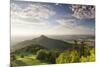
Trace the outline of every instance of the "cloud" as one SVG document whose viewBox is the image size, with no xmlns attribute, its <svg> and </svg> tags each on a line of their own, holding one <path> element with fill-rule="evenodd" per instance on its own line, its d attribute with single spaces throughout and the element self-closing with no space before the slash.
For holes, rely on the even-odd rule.
<svg viewBox="0 0 100 67">
<path fill-rule="evenodd" d="M 58 26 L 54 28 L 54 29 L 58 30 L 56 29 L 60 30 L 60 29 L 64 32 L 65 30 L 65 33 L 72 34 L 94 34 L 95 30 L 96 29 L 92 28 L 82 25 L 80 25 L 77 23 L 78 21 L 74 19 L 67 19 L 69 20 L 65 19 L 60 19 L 56 21 L 60 24 Z M 81 23 L 80 21 L 79 23 Z"/>
<path fill-rule="evenodd" d="M 48 19 L 54 15 L 55 15 L 55 12 L 50 9 L 49 10 L 49 5 L 47 8 L 47 5 L 37 4 L 28 4 L 24 7 L 22 4 L 26 5 L 23 3 L 22 2 L 20 6 L 20 4 L 12 3 L 11 4 L 11 17 L 14 18 L 18 18 L 25 21 L 32 22 L 37 21 L 35 22 L 40 22 L 44 20 Z"/>
<path fill-rule="evenodd" d="M 50 28 L 50 25 L 48 25 L 49 21 L 48 23 L 49 18 L 50 18 L 55 15 L 55 12 L 51 9 L 49 5 L 46 5 L 38 3 L 27 3 L 27 4 L 23 2 L 21 3 L 16 3 L 16 1 L 15 1 L 11 3 L 11 28 L 12 32 L 11 30 L 12 35 L 21 35 L 26 34 L 24 35 L 35 34 L 47 33 L 45 32 L 49 29 L 47 28 Z"/>
<path fill-rule="evenodd" d="M 52 10 L 53 6 L 51 6 L 46 4 L 27 2 L 28 3 L 21 2 L 23 3 L 19 2 L 12 2 L 11 5 L 11 25 L 12 35 L 24 35 L 22 34 L 28 35 L 33 34 L 31 35 L 36 34 L 42 34 L 40 33 L 44 34 L 42 33 L 47 34 L 63 35 L 67 34 L 65 35 L 70 34 L 84 34 L 93 33 L 94 31 L 94 30 L 88 27 L 80 25 L 77 24 L 79 23 L 77 23 L 79 19 L 87 18 L 94 18 L 94 16 L 92 13 L 91 16 L 87 12 L 89 12 L 93 13 L 93 11 L 89 11 L 89 10 L 93 10 L 93 8 L 92 8 L 88 10 L 83 11 L 83 7 L 81 8 L 77 7 L 77 11 L 76 9 L 76 5 L 74 8 L 74 6 L 72 7 L 73 15 L 68 13 L 67 15 L 67 19 L 66 17 L 61 17 L 59 13 L 56 11 L 56 7 L 55 10 Z M 58 5 L 57 3 L 56 5 Z M 74 19 L 73 17 L 74 15 Z M 77 17 L 78 19 L 76 19 Z M 86 15 L 85 13 L 86 12 Z M 57 19 L 58 18 L 60 19 Z"/>
<path fill-rule="evenodd" d="M 91 19 L 95 18 L 95 6 L 89 5 L 72 5 L 71 9 L 73 13 L 73 16 L 79 19 Z"/>
<path fill-rule="evenodd" d="M 73 29 L 71 28 L 76 27 L 77 23 L 76 25 L 76 19 L 60 19 L 56 21 L 58 22 L 56 23 L 58 23 L 63 26 L 67 28 Z"/>
</svg>

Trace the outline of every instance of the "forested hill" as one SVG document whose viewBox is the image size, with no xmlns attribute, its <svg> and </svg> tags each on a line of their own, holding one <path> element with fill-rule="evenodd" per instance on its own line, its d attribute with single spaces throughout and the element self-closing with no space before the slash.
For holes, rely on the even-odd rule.
<svg viewBox="0 0 100 67">
<path fill-rule="evenodd" d="M 29 46 L 32 44 L 34 45 L 38 44 L 39 45 L 47 48 L 48 49 L 57 49 L 61 50 L 59 49 L 64 50 L 72 47 L 72 44 L 65 42 L 64 41 L 55 39 L 49 38 L 43 35 L 42 35 L 39 37 L 35 38 L 31 40 L 26 40 L 19 43 L 13 46 L 13 50 L 12 48 L 11 51 L 14 50 L 12 51 L 19 49 Z"/>
</svg>

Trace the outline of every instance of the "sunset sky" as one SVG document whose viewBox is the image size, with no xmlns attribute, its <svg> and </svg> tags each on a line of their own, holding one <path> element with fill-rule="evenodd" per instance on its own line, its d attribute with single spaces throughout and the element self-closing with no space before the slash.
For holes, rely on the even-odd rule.
<svg viewBox="0 0 100 67">
<path fill-rule="evenodd" d="M 40 34 L 49 35 L 76 35 L 80 34 L 89 35 L 94 35 L 95 31 L 95 7 L 91 5 L 79 5 L 65 4 L 51 3 L 47 3 L 27 1 L 11 1 L 11 34 L 12 36 L 25 35 L 42 35 Z"/>
</svg>

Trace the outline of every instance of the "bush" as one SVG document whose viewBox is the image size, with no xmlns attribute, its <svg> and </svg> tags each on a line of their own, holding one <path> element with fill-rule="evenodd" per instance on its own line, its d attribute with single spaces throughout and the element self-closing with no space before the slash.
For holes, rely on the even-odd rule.
<svg viewBox="0 0 100 67">
<path fill-rule="evenodd" d="M 22 53 L 21 58 L 24 58 L 24 55 Z"/>
<path fill-rule="evenodd" d="M 44 49 L 39 49 L 41 50 L 37 51 L 37 59 L 42 60 L 43 60 L 47 61 L 49 56 L 49 52 L 48 51 Z"/>
<path fill-rule="evenodd" d="M 56 62 L 57 64 L 66 63 L 79 62 L 79 53 L 75 50 L 69 51 L 71 50 L 67 50 L 65 51 L 59 55 L 59 56 L 56 60 Z"/>
</svg>

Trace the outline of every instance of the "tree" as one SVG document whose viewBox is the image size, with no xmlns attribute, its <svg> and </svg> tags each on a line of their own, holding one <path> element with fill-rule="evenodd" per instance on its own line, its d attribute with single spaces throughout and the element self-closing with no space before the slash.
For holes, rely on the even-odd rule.
<svg viewBox="0 0 100 67">
<path fill-rule="evenodd" d="M 16 60 L 16 56 L 15 53 L 12 53 L 11 56 L 11 61 L 15 61 Z"/>
<path fill-rule="evenodd" d="M 41 50 L 37 51 L 37 59 L 42 60 L 48 61 L 46 60 L 48 60 L 49 52 L 48 51 L 44 49 L 39 49 Z"/>
<path fill-rule="evenodd" d="M 15 67 L 16 66 L 16 62 L 15 64 L 16 60 L 16 56 L 15 53 L 11 53 L 10 63 L 10 67 Z"/>
<path fill-rule="evenodd" d="M 85 41 L 82 41 L 80 45 L 80 57 L 83 56 L 88 56 L 89 55 L 89 51 L 90 47 L 86 44 L 85 45 Z"/>
<path fill-rule="evenodd" d="M 68 63 L 79 62 L 79 53 L 75 50 L 73 50 L 69 51 L 71 50 L 67 50 L 65 51 L 59 55 L 60 56 L 56 59 L 56 63 L 59 64 L 64 63 Z"/>
<path fill-rule="evenodd" d="M 54 64 L 55 62 L 56 57 L 56 53 L 54 52 L 50 52 L 49 55 L 49 63 L 50 63 Z"/>
<path fill-rule="evenodd" d="M 95 49 L 93 48 L 89 50 L 90 54 L 91 55 L 85 56 L 81 56 L 80 61 L 83 62 L 91 62 L 95 61 Z"/>
<path fill-rule="evenodd" d="M 78 45 L 78 41 L 76 40 L 74 40 L 75 45 Z"/>
<path fill-rule="evenodd" d="M 21 58 L 24 58 L 24 56 L 25 55 L 21 54 Z"/>
<path fill-rule="evenodd" d="M 95 61 L 95 49 L 93 47 L 90 51 L 90 55 L 89 59 L 91 60 L 88 61 L 92 62 Z"/>
</svg>

